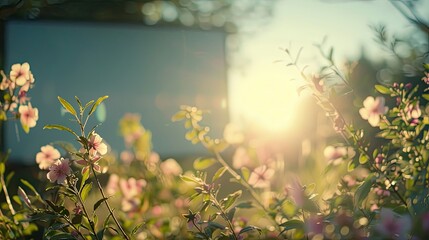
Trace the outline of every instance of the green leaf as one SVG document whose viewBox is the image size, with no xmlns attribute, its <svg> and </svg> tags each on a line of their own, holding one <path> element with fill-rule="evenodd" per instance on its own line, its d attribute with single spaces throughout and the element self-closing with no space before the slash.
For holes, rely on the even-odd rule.
<svg viewBox="0 0 429 240">
<path fill-rule="evenodd" d="M 89 117 L 94 111 L 95 111 L 99 104 L 101 104 L 104 100 L 108 98 L 107 94 L 106 96 L 101 97 L 96 100 L 96 101 L 92 106 L 88 114 Z"/>
<path fill-rule="evenodd" d="M 58 95 L 58 99 L 64 108 L 70 113 L 74 116 L 77 117 L 77 115 L 76 111 L 70 103 L 64 99 L 59 96 Z"/>
<path fill-rule="evenodd" d="M 82 177 L 79 190 L 81 191 L 84 186 L 86 182 L 89 177 L 90 173 L 89 169 L 88 171 L 84 171 L 82 174 Z"/>
<path fill-rule="evenodd" d="M 194 176 L 180 175 L 180 177 L 183 181 L 188 182 L 197 183 L 197 184 L 199 183 L 199 179 L 196 179 Z"/>
<path fill-rule="evenodd" d="M 0 175 L 4 175 L 5 169 L 5 164 L 2 162 L 0 162 Z"/>
<path fill-rule="evenodd" d="M 53 124 L 48 124 L 50 125 L 46 125 L 42 128 L 45 129 L 53 129 L 58 130 L 65 131 L 69 132 L 75 136 L 78 137 L 78 135 L 69 128 L 61 125 Z"/>
<path fill-rule="evenodd" d="M 230 194 L 225 198 L 221 200 L 221 205 L 226 209 L 227 209 L 234 204 L 237 199 L 241 196 L 242 192 L 243 191 L 239 190 L 235 192 L 231 194 Z"/>
<path fill-rule="evenodd" d="M 226 167 L 222 167 L 218 169 L 214 175 L 212 179 L 212 183 L 213 182 L 220 178 L 227 170 L 227 168 Z"/>
<path fill-rule="evenodd" d="M 131 233 L 133 235 L 135 235 L 140 228 L 146 224 L 147 223 L 143 222 L 139 224 L 134 227 Z"/>
<path fill-rule="evenodd" d="M 243 228 L 242 228 L 238 234 L 239 235 L 244 233 L 247 232 L 256 230 L 257 231 L 261 234 L 262 230 L 259 228 L 255 226 L 247 226 Z"/>
<path fill-rule="evenodd" d="M 422 94 L 422 97 L 427 100 L 429 101 L 429 94 Z"/>
<path fill-rule="evenodd" d="M 31 184 L 27 181 L 23 179 L 20 179 L 21 183 L 28 187 L 32 192 L 38 196 L 39 196 L 39 194 L 36 190 L 32 185 L 33 184 Z"/>
<path fill-rule="evenodd" d="M 90 183 L 85 185 L 82 190 L 80 194 L 83 201 L 87 198 L 88 195 L 92 188 L 92 182 Z"/>
<path fill-rule="evenodd" d="M 238 208 L 246 209 L 253 208 L 252 201 L 245 201 L 247 202 L 242 202 L 236 205 L 235 207 Z"/>
<path fill-rule="evenodd" d="M 355 163 L 353 161 L 349 161 L 348 164 L 347 168 L 348 172 L 349 172 L 353 171 L 356 167 Z"/>
<path fill-rule="evenodd" d="M 232 208 L 228 211 L 226 215 L 227 215 L 227 218 L 231 221 L 233 220 L 236 210 L 236 208 L 234 207 Z"/>
<path fill-rule="evenodd" d="M 250 176 L 250 170 L 248 168 L 244 167 L 241 168 L 241 173 L 244 180 L 247 182 Z"/>
<path fill-rule="evenodd" d="M 187 113 L 185 112 L 187 111 L 178 111 L 177 113 L 172 116 L 171 121 L 173 121 L 174 122 L 183 120 L 185 118 Z"/>
<path fill-rule="evenodd" d="M 95 212 L 96 208 L 97 210 L 99 206 L 109 198 L 107 197 L 105 198 L 103 198 L 97 201 L 94 205 L 93 209 Z"/>
<path fill-rule="evenodd" d="M 212 158 L 199 158 L 195 160 L 193 164 L 194 169 L 199 170 L 203 170 L 211 166 L 215 163 L 216 163 L 216 160 Z"/>
<path fill-rule="evenodd" d="M 27 125 L 23 124 L 21 124 L 22 128 L 24 131 L 24 132 L 28 134 L 30 130 L 30 129 Z"/>
<path fill-rule="evenodd" d="M 355 195 L 355 206 L 359 207 L 364 200 L 365 200 L 369 193 L 373 184 L 374 178 L 374 177 L 371 173 L 356 190 Z"/>
<path fill-rule="evenodd" d="M 362 165 L 368 162 L 369 158 L 366 154 L 362 153 L 361 152 L 359 159 L 359 163 Z"/>
<path fill-rule="evenodd" d="M 225 230 L 225 226 L 222 225 L 216 222 L 214 222 L 210 221 L 209 223 L 208 221 L 208 226 L 219 229 L 223 230 L 224 228 Z"/>
<path fill-rule="evenodd" d="M 303 221 L 295 219 L 293 219 L 278 225 L 285 228 L 284 229 L 282 232 L 289 230 L 296 229 L 304 229 L 304 225 L 305 226 Z"/>
<path fill-rule="evenodd" d="M 385 86 L 381 85 L 375 85 L 375 89 L 382 94 L 389 94 L 391 93 L 390 89 Z"/>
</svg>

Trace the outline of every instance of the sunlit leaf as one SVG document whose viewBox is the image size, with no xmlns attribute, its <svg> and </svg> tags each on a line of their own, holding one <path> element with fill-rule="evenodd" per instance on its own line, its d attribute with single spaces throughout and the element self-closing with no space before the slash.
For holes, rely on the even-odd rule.
<svg viewBox="0 0 429 240">
<path fill-rule="evenodd" d="M 85 185 L 82 190 L 80 194 L 83 201 L 84 200 L 85 200 L 89 194 L 90 190 L 91 192 L 92 186 L 92 182 L 90 183 Z"/>
<path fill-rule="evenodd" d="M 303 229 L 305 226 L 303 221 L 295 219 L 294 219 L 287 221 L 279 225 L 284 228 L 282 232 L 289 230 L 296 229 Z"/>
<path fill-rule="evenodd" d="M 221 204 L 225 209 L 227 209 L 234 204 L 237 199 L 241 196 L 242 192 L 243 191 L 239 190 L 231 194 L 229 194 L 226 198 L 222 199 Z"/>
<path fill-rule="evenodd" d="M 247 202 L 242 202 L 236 205 L 235 207 L 238 208 L 248 209 L 249 208 L 253 208 L 252 201 L 245 201 Z"/>
<path fill-rule="evenodd" d="M 365 200 L 369 193 L 373 184 L 374 177 L 371 173 L 357 189 L 355 193 L 355 206 L 359 207 L 364 200 Z"/>
<path fill-rule="evenodd" d="M 171 121 L 175 122 L 178 121 L 183 120 L 186 116 L 187 113 L 184 111 L 178 111 L 177 113 L 172 116 Z"/>
<path fill-rule="evenodd" d="M 93 209 L 94 211 L 97 210 L 100 205 L 108 199 L 107 197 L 105 198 L 103 198 L 99 200 L 94 204 Z"/>
<path fill-rule="evenodd" d="M 248 180 L 250 176 L 250 170 L 248 168 L 244 167 L 242 167 L 241 170 L 242 176 L 245 181 L 249 181 Z"/>
<path fill-rule="evenodd" d="M 100 105 L 104 100 L 108 98 L 107 94 L 106 96 L 101 97 L 96 100 L 96 101 L 92 106 L 88 114 L 89 117 L 97 108 L 99 104 Z"/>
<path fill-rule="evenodd" d="M 191 176 L 184 175 L 180 175 L 180 178 L 184 181 L 186 182 L 199 183 L 198 179 L 195 179 L 195 177 Z"/>
<path fill-rule="evenodd" d="M 193 163 L 193 165 L 194 169 L 198 170 L 202 170 L 206 169 L 211 166 L 217 162 L 215 159 L 211 158 L 197 158 Z"/>
<path fill-rule="evenodd" d="M 366 154 L 362 153 L 361 152 L 359 159 L 359 163 L 363 165 L 364 164 L 367 162 L 368 162 L 369 158 Z"/>
<path fill-rule="evenodd" d="M 58 95 L 58 99 L 63 107 L 70 113 L 74 116 L 77 116 L 76 111 L 70 103 L 64 99 L 59 96 Z"/>
<path fill-rule="evenodd" d="M 212 183 L 213 182 L 220 178 L 227 170 L 227 168 L 226 167 L 222 167 L 218 169 L 214 175 L 212 179 Z"/>
<path fill-rule="evenodd" d="M 39 194 L 33 186 L 32 184 L 27 181 L 23 179 L 20 179 L 21 183 L 28 187 L 32 192 L 38 196 Z"/>
<path fill-rule="evenodd" d="M 52 129 L 64 131 L 70 132 L 72 134 L 77 137 L 77 134 L 74 132 L 69 128 L 61 125 L 54 124 L 50 124 L 45 126 L 44 125 L 43 129 Z"/>
<path fill-rule="evenodd" d="M 391 93 L 390 89 L 385 86 L 381 85 L 375 85 L 375 89 L 382 94 L 389 94 Z"/>
<path fill-rule="evenodd" d="M 261 235 L 262 230 L 259 228 L 255 226 L 247 226 L 243 228 L 242 228 L 238 234 L 240 235 L 241 234 L 246 233 L 244 232 L 255 231 L 255 230 L 258 231 Z"/>
</svg>

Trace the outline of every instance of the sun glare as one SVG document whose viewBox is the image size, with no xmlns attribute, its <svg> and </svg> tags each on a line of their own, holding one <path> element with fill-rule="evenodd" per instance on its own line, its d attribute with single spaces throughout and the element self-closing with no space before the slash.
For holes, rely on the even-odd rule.
<svg viewBox="0 0 429 240">
<path fill-rule="evenodd" d="M 246 79 L 242 78 L 240 82 L 244 85 L 237 90 L 233 101 L 235 101 L 235 114 L 239 116 L 239 120 L 256 127 L 262 131 L 266 131 L 275 133 L 290 130 L 296 123 L 295 117 L 298 110 L 299 97 L 295 88 L 289 79 L 284 76 L 284 73 L 271 72 L 268 76 L 265 71 L 263 75 L 256 74 Z"/>
</svg>

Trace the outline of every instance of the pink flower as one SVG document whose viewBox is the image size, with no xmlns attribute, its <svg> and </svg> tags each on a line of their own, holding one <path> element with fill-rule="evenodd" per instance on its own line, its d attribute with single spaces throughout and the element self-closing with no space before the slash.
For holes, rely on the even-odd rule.
<svg viewBox="0 0 429 240">
<path fill-rule="evenodd" d="M 142 201 L 138 198 L 134 198 L 126 199 L 128 198 L 123 198 L 121 202 L 121 207 L 122 211 L 127 212 L 133 212 L 137 210 L 141 202 Z"/>
<path fill-rule="evenodd" d="M 119 181 L 119 185 L 125 199 L 131 199 L 138 196 L 142 191 L 143 187 L 147 186 L 146 185 L 146 181 L 143 179 L 136 180 L 135 178 L 129 178 L 128 180 L 124 179 L 120 179 Z"/>
<path fill-rule="evenodd" d="M 411 125 L 415 125 L 418 123 L 418 119 L 421 115 L 422 113 L 418 102 L 414 103 L 416 104 L 409 104 L 405 107 L 406 115 L 407 120 L 411 120 Z"/>
<path fill-rule="evenodd" d="M 96 172 L 101 172 L 101 168 L 98 162 L 101 158 L 101 157 L 97 155 L 92 155 L 94 156 L 88 156 L 91 158 L 88 160 L 83 160 L 85 159 L 77 160 L 76 162 L 77 164 L 82 165 L 84 166 L 82 170 L 82 173 L 84 173 L 89 170 L 91 166 L 93 167 Z"/>
<path fill-rule="evenodd" d="M 38 109 L 36 108 L 32 108 L 31 103 L 29 103 L 28 106 L 25 106 L 21 105 L 18 110 L 20 114 L 20 119 L 21 123 L 24 127 L 31 128 L 37 125 L 36 124 L 36 123 L 39 117 L 38 114 Z"/>
<path fill-rule="evenodd" d="M 411 221 L 410 217 L 406 215 L 402 216 L 395 216 L 394 212 L 391 209 L 383 208 L 380 213 L 380 218 L 379 222 L 376 226 L 377 231 L 384 237 L 388 238 L 407 239 L 408 232 L 411 230 Z"/>
<path fill-rule="evenodd" d="M 274 170 L 269 168 L 265 165 L 262 165 L 253 170 L 253 171 L 250 175 L 248 182 L 251 185 L 256 188 L 262 188 L 269 187 L 270 185 L 270 180 L 273 176 L 274 174 Z"/>
<path fill-rule="evenodd" d="M 109 178 L 108 182 L 106 186 L 106 193 L 109 195 L 113 195 L 118 191 L 119 177 L 117 174 L 111 174 Z"/>
<path fill-rule="evenodd" d="M 330 162 L 333 162 L 335 166 L 336 165 L 339 164 L 340 160 L 342 160 L 347 154 L 347 148 L 345 147 L 341 147 L 327 146 L 324 150 L 324 155 L 326 159 Z"/>
<path fill-rule="evenodd" d="M 67 159 L 61 158 L 55 162 L 49 167 L 49 171 L 47 175 L 47 177 L 51 182 L 55 182 L 55 181 L 59 184 L 64 184 L 66 181 L 67 176 L 71 174 L 71 169 L 69 165 L 69 160 Z"/>
<path fill-rule="evenodd" d="M 160 167 L 161 171 L 166 175 L 168 176 L 171 175 L 175 176 L 179 176 L 183 171 L 181 167 L 177 162 L 176 160 L 170 158 L 162 162 L 161 161 Z"/>
<path fill-rule="evenodd" d="M 1 72 L 0 70 L 1 77 L 2 75 L 2 80 L 0 84 L 0 90 L 13 89 L 15 88 L 15 83 L 13 82 L 9 79 L 7 77 L 2 70 Z"/>
<path fill-rule="evenodd" d="M 107 145 L 101 141 L 103 141 L 103 140 L 98 134 L 94 132 L 91 136 L 88 143 L 89 145 L 89 154 L 93 156 L 94 156 L 98 153 L 100 155 L 105 155 L 107 152 Z"/>
<path fill-rule="evenodd" d="M 286 189 L 288 194 L 290 194 L 291 198 L 293 199 L 295 203 L 298 207 L 302 207 L 304 204 L 305 197 L 305 193 L 302 185 L 299 180 L 299 179 L 294 178 L 291 183 L 289 189 Z"/>
<path fill-rule="evenodd" d="M 37 153 L 36 156 L 36 161 L 39 165 L 39 168 L 42 169 L 48 169 L 55 161 L 61 157 L 60 152 L 56 149 L 50 145 L 46 145 L 46 146 L 41 147 L 41 152 Z"/>
<path fill-rule="evenodd" d="M 234 168 L 239 169 L 243 167 L 248 167 L 251 165 L 252 161 L 250 157 L 246 148 L 242 147 L 238 147 L 235 152 L 233 156 L 233 162 L 232 164 Z"/>
<path fill-rule="evenodd" d="M 130 151 L 126 150 L 120 153 L 120 158 L 122 161 L 124 163 L 128 165 L 132 162 L 134 158 L 134 154 Z"/>
<path fill-rule="evenodd" d="M 388 109 L 385 105 L 385 101 L 384 97 L 376 97 L 374 100 L 374 97 L 370 96 L 365 99 L 363 103 L 364 107 L 359 110 L 360 115 L 363 119 L 368 120 L 369 124 L 374 127 L 378 126 L 380 121 L 380 115 L 384 114 L 386 113 Z"/>
<path fill-rule="evenodd" d="M 22 65 L 20 64 L 16 64 L 12 65 L 10 75 L 10 79 L 15 82 L 18 86 L 22 86 L 28 81 L 32 78 L 30 78 L 31 74 L 30 69 L 30 65 L 27 63 L 23 63 Z"/>
</svg>

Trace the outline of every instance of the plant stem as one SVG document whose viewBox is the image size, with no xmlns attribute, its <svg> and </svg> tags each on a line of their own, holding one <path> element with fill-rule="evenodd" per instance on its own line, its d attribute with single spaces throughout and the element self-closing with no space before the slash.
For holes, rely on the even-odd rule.
<svg viewBox="0 0 429 240">
<path fill-rule="evenodd" d="M 97 175 L 95 170 L 94 169 L 94 168 L 91 164 L 91 170 L 93 174 L 96 181 L 98 187 L 103 199 L 107 199 L 104 202 L 115 223 L 119 229 L 124 238 L 128 240 L 130 239 L 128 235 L 127 235 L 117 219 L 113 212 L 112 208 L 111 208 L 109 203 L 104 192 Z"/>
<path fill-rule="evenodd" d="M 73 185 L 72 187 L 75 189 L 73 189 L 76 194 L 77 198 L 78 196 L 79 201 L 82 206 L 83 211 L 86 216 L 88 220 L 92 231 L 94 235 L 97 240 L 99 239 L 97 235 L 97 233 L 95 229 L 94 222 L 91 220 L 87 210 L 86 209 L 84 202 L 80 195 L 78 190 L 77 190 L 76 186 Z"/>
<path fill-rule="evenodd" d="M 16 213 L 11 202 L 10 197 L 8 193 L 8 192 L 5 181 L 4 180 L 4 175 L 5 174 L 1 173 L 0 179 L 5 196 L 6 201 L 10 210 L 12 215 L 14 216 Z M 16 222 L 18 221 L 14 220 L 15 223 L 18 223 Z"/>
<path fill-rule="evenodd" d="M 234 228 L 230 220 L 225 212 L 215 197 L 210 194 L 212 198 L 212 202 L 215 203 L 216 208 L 220 211 L 223 218 L 225 219 L 229 226 L 230 230 L 230 231 L 233 235 L 234 239 L 238 239 L 234 231 Z"/>
</svg>

